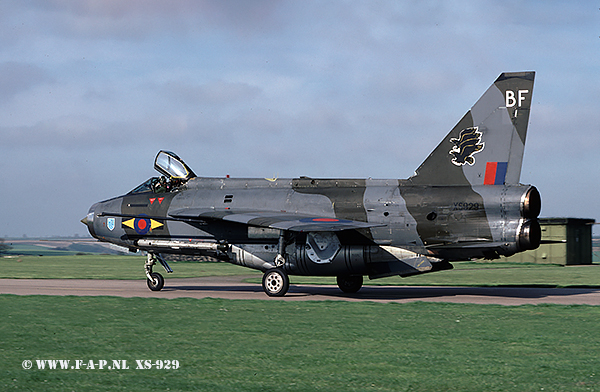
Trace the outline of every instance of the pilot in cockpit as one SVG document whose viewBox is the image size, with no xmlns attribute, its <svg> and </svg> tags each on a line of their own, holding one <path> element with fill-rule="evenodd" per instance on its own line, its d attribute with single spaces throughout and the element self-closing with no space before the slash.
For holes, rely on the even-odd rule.
<svg viewBox="0 0 600 392">
<path fill-rule="evenodd" d="M 161 176 L 153 185 L 153 192 L 156 193 L 163 193 L 168 192 L 170 187 L 168 181 L 165 176 Z"/>
</svg>

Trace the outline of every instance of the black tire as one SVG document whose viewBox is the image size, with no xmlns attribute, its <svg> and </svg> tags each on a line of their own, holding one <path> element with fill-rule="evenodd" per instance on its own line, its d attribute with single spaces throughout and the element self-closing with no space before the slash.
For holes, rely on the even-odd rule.
<svg viewBox="0 0 600 392">
<path fill-rule="evenodd" d="M 153 291 L 160 291 L 164 286 L 164 279 L 163 277 L 160 273 L 154 272 L 151 274 L 152 280 L 148 279 L 147 280 L 147 284 L 149 289 Z"/>
<path fill-rule="evenodd" d="M 289 288 L 289 278 L 287 274 L 282 270 L 278 268 L 267 270 L 263 276 L 262 283 L 264 292 L 269 296 L 274 297 L 280 297 L 284 296 L 287 292 Z"/>
<path fill-rule="evenodd" d="M 346 275 L 344 276 L 337 276 L 337 284 L 340 289 L 345 293 L 357 293 L 361 288 L 363 284 L 363 275 Z"/>
</svg>

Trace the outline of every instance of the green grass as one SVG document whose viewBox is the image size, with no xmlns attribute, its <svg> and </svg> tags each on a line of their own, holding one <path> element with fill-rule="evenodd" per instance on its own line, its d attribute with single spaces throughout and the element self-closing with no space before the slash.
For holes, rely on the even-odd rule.
<svg viewBox="0 0 600 392">
<path fill-rule="evenodd" d="M 5 241 L 5 244 L 10 246 L 10 249 L 5 252 L 6 255 L 13 256 L 20 256 L 24 255 L 35 256 L 59 256 L 78 255 L 83 253 L 100 254 L 123 254 L 122 252 L 102 246 L 100 242 L 77 241 L 67 240 L 62 241 L 58 240 L 37 240 L 33 239 L 29 242 L 11 241 Z"/>
<path fill-rule="evenodd" d="M 4 258 L 0 258 L 0 278 L 31 278 L 35 279 L 50 278 L 59 279 L 66 278 L 89 279 L 146 279 L 144 271 L 145 256 L 91 255 L 79 255 L 77 256 L 27 256 Z M 230 275 L 251 275 L 259 272 L 227 263 L 204 263 L 168 262 L 174 271 L 168 278 L 181 278 Z M 158 264 L 154 269 L 167 277 L 162 267 Z"/>
<path fill-rule="evenodd" d="M 0 297 L 2 344 L 0 348 L 0 390 L 37 391 L 108 390 L 233 391 L 585 391 L 600 389 L 599 359 L 600 337 L 597 331 L 600 308 L 587 306 L 528 306 L 512 307 L 425 303 L 395 304 L 328 302 L 238 301 L 214 299 L 158 299 L 91 297 L 14 296 L 4 295 Z M 36 370 L 36 360 L 96 361 L 127 360 L 129 370 Z M 136 359 L 179 360 L 181 367 L 176 370 L 136 370 Z M 34 368 L 25 371 L 21 365 L 24 360 L 33 360 Z"/>
<path fill-rule="evenodd" d="M 78 252 L 66 249 L 59 249 L 30 244 L 10 244 L 11 248 L 6 254 L 11 255 L 46 256 L 69 256 L 74 255 Z"/>
<path fill-rule="evenodd" d="M 394 277 L 372 280 L 365 279 L 365 285 L 430 285 L 453 286 L 535 286 L 558 287 L 600 287 L 600 265 L 576 266 L 567 266 L 489 262 L 487 263 L 466 262 L 454 263 L 455 269 L 405 278 Z M 6 258 L 0 258 L 0 278 L 68 278 L 91 279 L 145 279 L 143 267 L 146 258 L 141 256 L 84 255 L 82 256 L 26 256 Z M 248 281 L 261 284 L 261 272 L 226 263 L 209 263 L 169 262 L 175 273 L 169 275 L 163 274 L 167 279 L 212 276 L 235 275 L 245 276 L 254 275 Z M 290 276 L 291 284 L 335 284 L 335 277 L 312 277 Z M 155 266 L 155 271 L 164 272 L 161 266 Z"/>
</svg>

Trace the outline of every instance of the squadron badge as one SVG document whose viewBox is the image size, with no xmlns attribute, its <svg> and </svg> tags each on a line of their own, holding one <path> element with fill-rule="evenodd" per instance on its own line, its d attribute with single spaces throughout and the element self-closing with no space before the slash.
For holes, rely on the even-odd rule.
<svg viewBox="0 0 600 392">
<path fill-rule="evenodd" d="M 113 231 L 115 227 L 115 218 L 107 218 L 107 222 L 106 224 L 107 228 L 111 231 Z"/>
<path fill-rule="evenodd" d="M 454 146 L 449 153 L 453 156 L 452 163 L 458 166 L 464 166 L 466 163 L 472 166 L 475 162 L 473 155 L 483 150 L 485 144 L 481 141 L 482 133 L 478 131 L 478 127 L 469 127 L 460 131 L 459 137 L 450 139 Z"/>
</svg>

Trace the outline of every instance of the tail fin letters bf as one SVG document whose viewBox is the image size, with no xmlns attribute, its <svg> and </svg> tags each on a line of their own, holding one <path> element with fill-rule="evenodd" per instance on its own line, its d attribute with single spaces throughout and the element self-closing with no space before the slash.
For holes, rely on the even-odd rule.
<svg viewBox="0 0 600 392">
<path fill-rule="evenodd" d="M 511 73 L 502 73 L 466 114 L 462 118 L 418 168 L 410 179 L 412 183 L 426 185 L 499 185 L 519 183 L 535 75 L 535 72 L 515 72 Z"/>
</svg>

